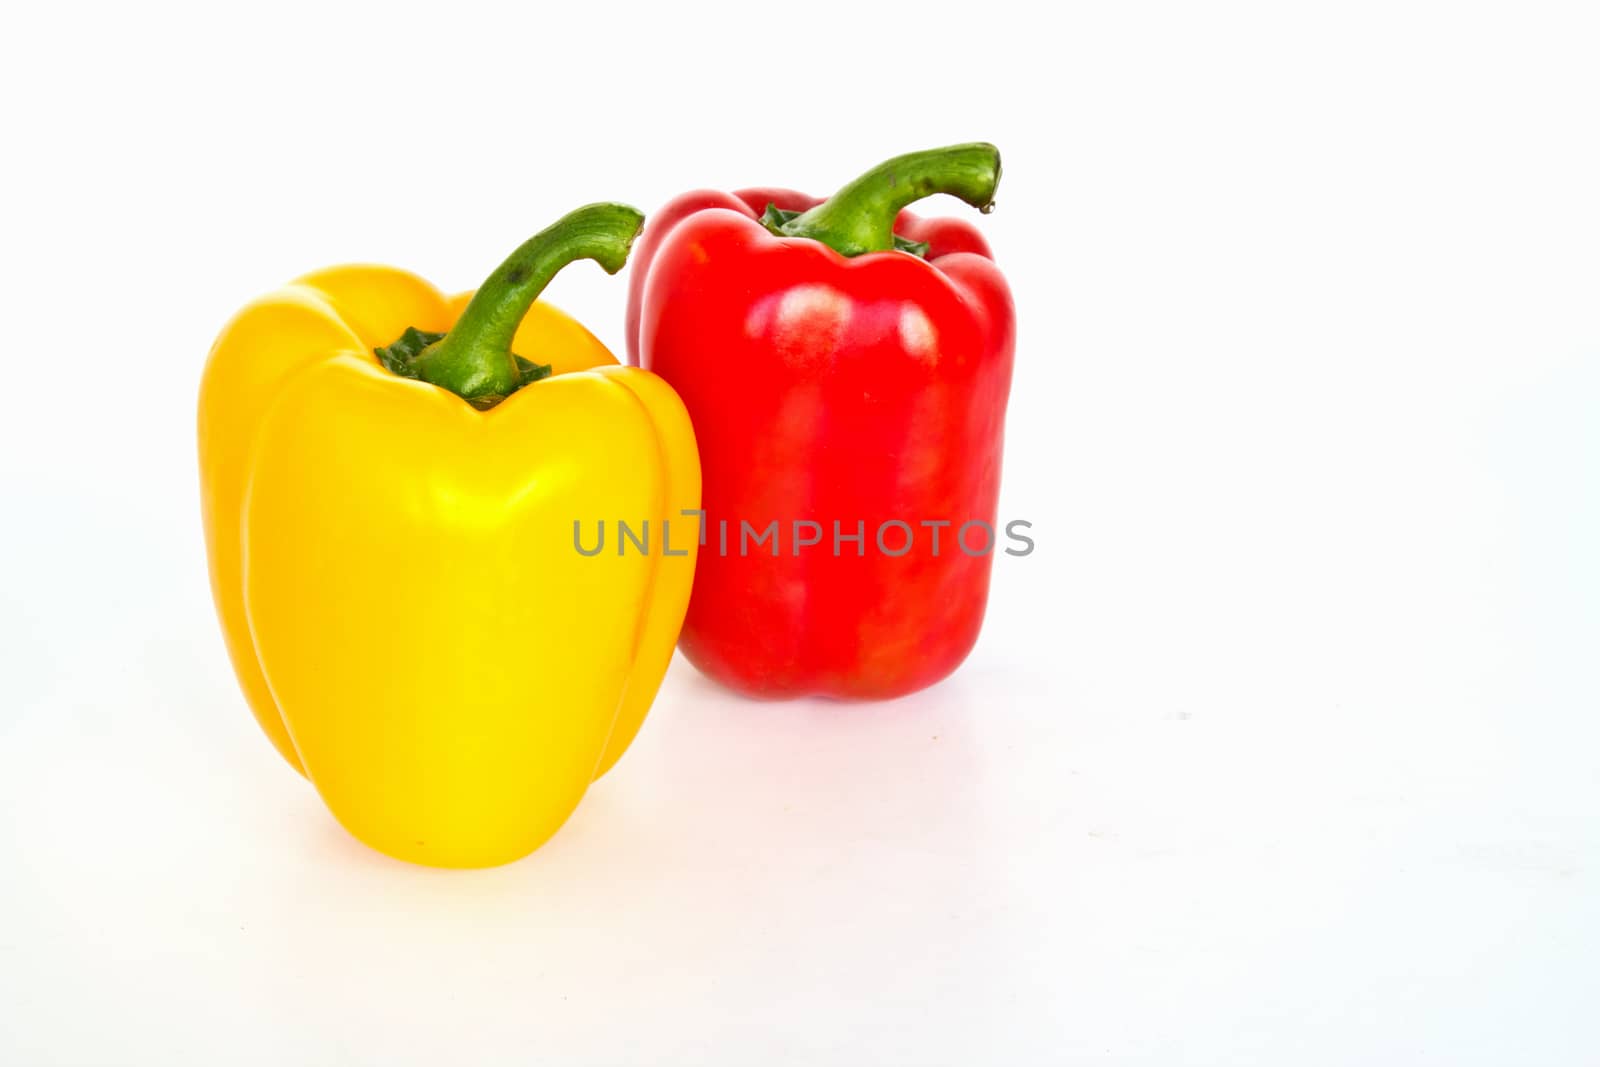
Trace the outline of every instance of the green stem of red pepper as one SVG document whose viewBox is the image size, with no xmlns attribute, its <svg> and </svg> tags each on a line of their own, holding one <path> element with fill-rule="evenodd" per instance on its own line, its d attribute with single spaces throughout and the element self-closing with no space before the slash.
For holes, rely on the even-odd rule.
<svg viewBox="0 0 1600 1067">
<path fill-rule="evenodd" d="M 489 276 L 467 305 L 456 324 L 443 337 L 410 329 L 397 342 L 375 352 L 384 366 L 398 374 L 422 380 L 452 391 L 478 407 L 489 407 L 526 384 L 548 375 L 551 370 L 522 358 L 510 351 L 513 337 L 528 309 L 558 271 L 575 260 L 594 259 L 608 274 L 615 274 L 626 262 L 629 250 L 644 221 L 638 209 L 615 203 L 599 203 L 574 210 L 521 245 Z"/>
<path fill-rule="evenodd" d="M 987 143 L 970 143 L 906 154 L 886 161 L 852 181 L 820 205 L 774 226 L 780 234 L 818 239 L 846 257 L 895 248 L 894 221 L 901 210 L 916 201 L 938 193 L 952 194 L 985 213 L 991 210 L 1001 171 L 999 150 Z"/>
</svg>

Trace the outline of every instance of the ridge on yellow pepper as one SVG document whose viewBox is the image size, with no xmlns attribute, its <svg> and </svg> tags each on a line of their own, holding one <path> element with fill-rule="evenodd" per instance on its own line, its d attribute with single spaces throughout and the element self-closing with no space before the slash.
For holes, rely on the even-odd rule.
<svg viewBox="0 0 1600 1067">
<path fill-rule="evenodd" d="M 562 265 L 585 257 L 616 273 L 643 218 L 622 205 L 592 205 L 567 216 L 519 248 L 474 295 L 447 297 L 417 276 L 388 267 L 352 266 L 315 272 L 245 307 L 220 333 L 203 374 L 198 419 L 202 507 L 213 592 L 230 657 L 252 711 L 280 754 L 309 778 L 338 820 L 357 838 L 392 857 L 443 867 L 489 866 L 527 855 L 561 826 L 593 780 L 615 763 L 638 731 L 670 660 L 691 589 L 696 537 L 674 536 L 674 552 L 582 555 L 573 548 L 574 522 L 646 521 L 658 530 L 700 504 L 700 469 L 690 420 L 673 390 L 652 373 L 621 365 L 583 326 L 535 298 Z"/>
</svg>

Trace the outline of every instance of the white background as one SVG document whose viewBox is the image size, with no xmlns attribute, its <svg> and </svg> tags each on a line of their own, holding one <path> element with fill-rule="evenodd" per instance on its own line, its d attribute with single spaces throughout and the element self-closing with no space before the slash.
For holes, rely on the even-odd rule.
<svg viewBox="0 0 1600 1067">
<path fill-rule="evenodd" d="M 1600 846 L 1600 35 L 1591 4 L 918 5 L 893 15 L 866 4 L 639 11 L 317 5 L 13 5 L 0 17 L 4 352 L 0 371 L 0 1063 L 1568 1064 L 1597 1062 Z M 1006 153 L 998 211 L 981 222 L 1013 282 L 1021 322 L 1002 515 L 1034 521 L 1038 552 L 999 560 L 988 626 L 970 662 L 946 684 L 890 705 L 746 704 L 676 662 L 637 745 L 544 850 L 502 870 L 459 874 L 402 866 L 353 843 L 257 733 L 232 680 L 209 604 L 197 507 L 192 404 L 208 343 L 236 306 L 310 268 L 354 259 L 404 264 L 451 288 L 471 287 L 520 239 L 578 203 L 618 197 L 651 209 L 683 188 L 777 182 L 824 192 L 897 151 L 981 137 Z M 620 350 L 624 284 L 582 263 L 549 291 Z"/>
</svg>

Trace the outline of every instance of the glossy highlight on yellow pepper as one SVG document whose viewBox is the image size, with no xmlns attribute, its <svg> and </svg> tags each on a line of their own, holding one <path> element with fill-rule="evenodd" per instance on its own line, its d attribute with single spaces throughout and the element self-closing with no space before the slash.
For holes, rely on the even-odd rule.
<svg viewBox="0 0 1600 1067">
<path fill-rule="evenodd" d="M 532 851 L 564 823 L 592 781 L 616 762 L 636 734 L 670 660 L 689 596 L 696 548 L 692 523 L 673 551 L 583 556 L 573 548 L 574 521 L 647 521 L 655 527 L 699 506 L 700 470 L 690 421 L 673 390 L 653 374 L 617 362 L 586 329 L 549 305 L 534 303 L 516 327 L 510 350 L 552 371 L 482 411 L 446 388 L 390 373 L 373 354 L 410 328 L 449 335 L 471 296 L 447 297 L 416 276 L 393 268 L 358 266 L 319 271 L 247 306 L 221 331 L 204 372 L 199 403 L 199 445 L 203 512 L 213 592 L 230 656 L 251 709 L 280 753 L 311 780 L 337 819 L 357 838 L 391 856 L 435 866 L 470 867 L 507 863 Z"/>
</svg>

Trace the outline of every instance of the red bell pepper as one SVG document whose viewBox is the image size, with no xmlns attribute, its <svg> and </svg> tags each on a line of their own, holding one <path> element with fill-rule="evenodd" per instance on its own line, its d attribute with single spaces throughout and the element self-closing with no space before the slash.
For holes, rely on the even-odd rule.
<svg viewBox="0 0 1600 1067">
<path fill-rule="evenodd" d="M 824 201 L 783 189 L 688 193 L 655 214 L 635 250 L 627 328 L 630 359 L 671 382 L 688 408 L 701 451 L 703 474 L 702 548 L 679 647 L 704 673 L 735 689 L 758 696 L 892 697 L 918 690 L 953 672 L 976 643 L 988 593 L 1005 415 L 1014 349 L 1014 312 L 1008 287 L 978 231 L 958 220 L 916 218 L 902 208 L 934 193 L 950 193 L 987 212 L 1001 170 L 994 146 L 977 143 L 905 155 L 878 166 Z"/>
</svg>

